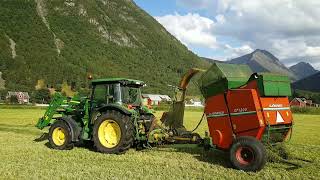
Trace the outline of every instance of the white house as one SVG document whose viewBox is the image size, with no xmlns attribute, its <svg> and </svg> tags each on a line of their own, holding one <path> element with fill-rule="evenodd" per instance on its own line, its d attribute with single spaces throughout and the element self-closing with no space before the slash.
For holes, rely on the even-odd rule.
<svg viewBox="0 0 320 180">
<path fill-rule="evenodd" d="M 16 92 L 8 91 L 8 93 L 6 97 L 6 99 L 10 99 L 10 97 L 15 96 L 16 96 L 19 104 L 28 104 L 30 101 L 30 97 L 28 93 L 29 92 Z"/>
<path fill-rule="evenodd" d="M 151 94 L 142 94 L 142 96 L 144 104 L 149 105 L 158 105 L 162 102 L 167 101 L 171 101 L 171 98 L 167 95 Z"/>
<path fill-rule="evenodd" d="M 195 100 L 191 99 L 190 102 L 191 103 L 186 103 L 185 106 L 194 107 L 204 107 L 201 101 L 199 100 Z"/>
</svg>

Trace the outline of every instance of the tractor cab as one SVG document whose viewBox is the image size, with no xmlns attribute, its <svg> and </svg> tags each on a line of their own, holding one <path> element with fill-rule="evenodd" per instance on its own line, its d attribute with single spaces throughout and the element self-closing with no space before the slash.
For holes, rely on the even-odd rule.
<svg viewBox="0 0 320 180">
<path fill-rule="evenodd" d="M 92 81 L 92 91 L 91 96 L 89 102 L 89 113 L 88 111 L 90 121 L 94 122 L 97 117 L 105 112 L 116 111 L 129 116 L 133 117 L 137 117 L 139 122 L 143 122 L 144 130 L 148 130 L 154 117 L 153 114 L 153 110 L 145 106 L 143 106 L 142 101 L 141 88 L 146 85 L 144 82 L 137 80 L 121 78 L 110 78 L 108 79 L 98 79 Z"/>
<path fill-rule="evenodd" d="M 91 99 L 91 108 L 99 108 L 110 104 L 122 106 L 138 107 L 142 105 L 141 95 L 141 91 L 140 88 L 145 85 L 144 82 L 136 80 L 120 78 L 111 78 L 107 79 L 101 79 L 93 80 L 92 83 L 92 91 L 90 101 Z"/>
</svg>

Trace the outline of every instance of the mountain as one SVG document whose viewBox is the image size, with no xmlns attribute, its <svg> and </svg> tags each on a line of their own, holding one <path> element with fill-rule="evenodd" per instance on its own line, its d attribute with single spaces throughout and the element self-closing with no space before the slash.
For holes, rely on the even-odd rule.
<svg viewBox="0 0 320 180">
<path fill-rule="evenodd" d="M 314 69 L 314 68 L 311 64 L 304 62 L 300 62 L 295 65 L 291 66 L 289 69 L 293 72 L 294 72 L 296 76 L 300 79 L 302 79 L 306 77 L 310 76 L 318 72 L 318 71 Z"/>
<path fill-rule="evenodd" d="M 49 87 L 59 88 L 64 82 L 79 89 L 88 85 L 87 75 L 92 73 L 94 78 L 120 77 L 139 79 L 147 82 L 146 92 L 159 93 L 168 93 L 170 89 L 167 84 L 177 84 L 182 74 L 192 67 L 207 68 L 209 63 L 202 60 L 190 51 L 175 38 L 166 31 L 156 20 L 141 9 L 131 0 L 58 0 L 54 1 L 38 0 L 1 0 L 0 5 L 0 69 L 8 90 L 33 91 L 38 82 L 44 82 Z"/>
<path fill-rule="evenodd" d="M 269 72 L 278 73 L 282 74 L 287 75 L 293 80 L 297 80 L 297 76 L 289 69 L 286 66 L 280 62 L 278 58 L 277 58 L 269 52 L 265 50 L 262 50 L 258 49 L 253 52 L 249 54 L 230 60 L 228 63 L 237 64 L 245 64 L 249 65 L 251 69 L 255 72 Z"/>
<path fill-rule="evenodd" d="M 320 83 L 319 85 L 320 79 L 320 72 L 319 72 L 315 74 L 298 81 L 292 83 L 292 88 L 295 89 L 308 91 L 315 92 L 320 92 Z"/>
<path fill-rule="evenodd" d="M 220 63 L 224 63 L 224 61 L 217 60 L 209 58 L 203 57 L 201 57 L 201 59 L 209 63 L 217 63 L 215 62 Z"/>
</svg>

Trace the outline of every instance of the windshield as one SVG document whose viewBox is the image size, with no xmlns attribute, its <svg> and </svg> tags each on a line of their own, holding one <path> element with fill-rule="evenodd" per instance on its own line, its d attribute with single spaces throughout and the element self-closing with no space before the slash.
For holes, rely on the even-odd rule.
<svg viewBox="0 0 320 180">
<path fill-rule="evenodd" d="M 96 106 L 100 106 L 103 104 L 115 103 L 122 104 L 130 104 L 134 106 L 140 106 L 142 102 L 141 101 L 141 92 L 139 87 L 136 87 L 124 86 L 119 83 L 115 83 L 117 84 L 108 84 L 96 85 L 94 89 L 94 95 L 93 99 L 94 103 Z"/>
<path fill-rule="evenodd" d="M 135 105 L 136 106 L 140 106 L 141 104 L 141 93 L 140 88 L 134 87 L 125 86 L 121 86 L 121 97 L 122 103 L 127 104 Z"/>
</svg>

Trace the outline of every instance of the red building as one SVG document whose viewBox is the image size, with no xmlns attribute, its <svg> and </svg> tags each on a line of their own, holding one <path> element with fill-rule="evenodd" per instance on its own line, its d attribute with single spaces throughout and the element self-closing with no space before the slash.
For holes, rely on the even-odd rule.
<svg viewBox="0 0 320 180">
<path fill-rule="evenodd" d="M 290 106 L 293 107 L 306 107 L 307 105 L 307 100 L 304 98 L 295 98 L 290 102 Z"/>
<path fill-rule="evenodd" d="M 171 98 L 167 95 L 150 94 L 149 94 L 142 94 L 143 102 L 146 105 L 150 105 L 150 106 L 155 105 L 157 105 L 155 106 L 160 105 L 161 102 L 166 101 L 171 101 Z"/>
</svg>

